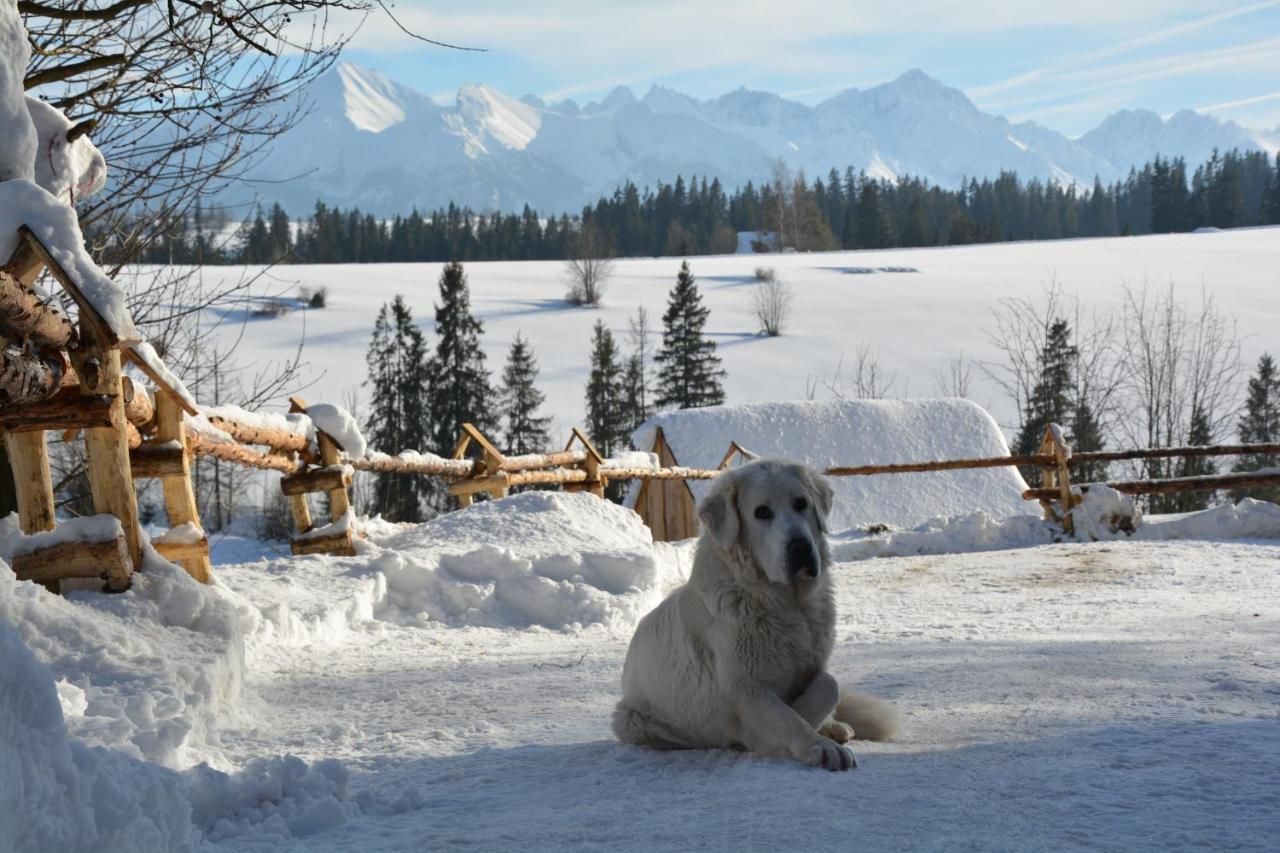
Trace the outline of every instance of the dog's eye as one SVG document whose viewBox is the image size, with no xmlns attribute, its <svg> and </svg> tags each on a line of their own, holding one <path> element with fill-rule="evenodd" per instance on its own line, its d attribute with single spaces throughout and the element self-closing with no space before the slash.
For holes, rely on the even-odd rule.
<svg viewBox="0 0 1280 853">
<path fill-rule="evenodd" d="M 762 505 L 757 507 L 754 513 L 755 518 L 762 520 L 769 520 L 773 518 L 773 511 L 766 505 Z"/>
<path fill-rule="evenodd" d="M 809 503 L 804 497 L 795 499 L 793 506 L 796 512 L 804 513 L 808 509 Z"/>
</svg>

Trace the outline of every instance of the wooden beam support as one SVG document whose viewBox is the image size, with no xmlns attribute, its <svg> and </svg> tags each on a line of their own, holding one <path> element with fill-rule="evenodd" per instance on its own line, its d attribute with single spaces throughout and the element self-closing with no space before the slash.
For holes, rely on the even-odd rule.
<svg viewBox="0 0 1280 853">
<path fill-rule="evenodd" d="M 304 534 L 313 530 L 314 526 L 307 497 L 305 494 L 289 495 L 289 502 L 296 528 L 299 534 Z"/>
<path fill-rule="evenodd" d="M 55 508 L 46 438 L 43 431 L 6 433 L 5 443 L 17 493 L 19 517 L 22 532 L 28 535 L 55 529 Z"/>
<path fill-rule="evenodd" d="M 352 531 L 349 529 L 340 533 L 321 536 L 310 536 L 303 538 L 296 538 L 291 541 L 291 550 L 294 555 L 325 554 L 340 556 L 355 556 Z"/>
<path fill-rule="evenodd" d="M 106 428 L 111 426 L 112 397 L 105 395 L 82 394 L 79 386 L 67 386 L 52 397 L 44 401 L 0 408 L 0 431 L 18 433 L 51 430 L 77 430 L 91 428 Z"/>
<path fill-rule="evenodd" d="M 31 552 L 13 556 L 13 568 L 19 580 L 28 580 L 44 584 L 51 584 L 69 578 L 103 578 L 114 592 L 127 589 L 132 569 L 125 538 L 121 536 L 103 541 L 72 541 L 59 543 Z"/>
<path fill-rule="evenodd" d="M 96 512 L 113 515 L 120 521 L 127 545 L 131 566 L 140 566 L 142 562 L 142 544 L 136 498 L 129 461 L 129 437 L 122 396 L 121 359 L 118 349 L 98 350 L 103 385 L 113 397 L 111 407 L 112 427 L 85 429 L 86 467 Z M 91 339 L 92 332 L 85 332 L 85 337 Z"/>
<path fill-rule="evenodd" d="M 184 407 L 174 395 L 161 390 L 156 399 L 156 440 L 177 450 L 176 468 L 161 481 L 169 526 L 173 528 L 190 523 L 202 529 L 190 474 L 192 445 L 183 420 Z M 211 571 L 206 539 L 204 549 L 199 553 L 188 553 L 174 557 L 193 578 L 202 583 L 208 583 Z"/>
<path fill-rule="evenodd" d="M 160 555 L 171 562 L 176 562 L 186 567 L 188 563 L 205 562 L 209 561 L 209 544 L 207 538 L 203 538 L 194 542 L 167 542 L 163 540 L 153 540 L 152 545 Z"/>
<path fill-rule="evenodd" d="M 155 410 L 150 395 L 145 388 L 137 386 L 128 376 L 122 378 L 122 387 L 125 404 L 125 411 L 128 422 L 144 432 L 152 432 L 155 427 Z"/>
<path fill-rule="evenodd" d="M 134 479 L 168 478 L 189 476 L 188 458 L 185 448 L 176 442 L 147 442 L 130 453 L 130 463 Z"/>
<path fill-rule="evenodd" d="M 352 484 L 352 469 L 345 465 L 334 465 L 292 474 L 281 478 L 280 485 L 282 493 L 287 496 L 293 496 L 344 489 Z"/>
<path fill-rule="evenodd" d="M 350 503 L 347 486 L 343 485 L 328 490 L 329 500 L 330 521 L 335 522 L 348 512 Z M 317 437 L 322 465 L 327 467 L 340 465 L 341 452 L 337 443 L 330 436 L 317 430 Z"/>
</svg>

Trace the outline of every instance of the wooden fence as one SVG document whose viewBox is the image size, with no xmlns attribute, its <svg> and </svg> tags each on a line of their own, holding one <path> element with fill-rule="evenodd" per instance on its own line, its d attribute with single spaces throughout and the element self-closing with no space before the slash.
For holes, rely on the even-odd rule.
<svg viewBox="0 0 1280 853">
<path fill-rule="evenodd" d="M 687 481 L 715 478 L 736 460 L 755 456 L 733 441 L 716 469 L 682 467 L 659 428 L 648 460 L 605 459 L 582 432 L 574 428 L 562 452 L 506 457 L 472 424 L 464 424 L 450 458 L 408 452 L 392 457 L 378 452 L 350 459 L 337 439 L 300 417 L 277 422 L 225 409 L 203 411 L 170 376 L 160 361 L 137 342 L 121 341 L 74 281 L 32 232 L 22 227 L 17 251 L 0 269 L 0 425 L 16 484 L 21 531 L 29 535 L 12 565 L 19 578 L 37 581 L 55 589 L 67 578 L 101 578 L 107 590 L 124 591 L 145 557 L 137 506 L 137 480 L 160 479 L 170 530 L 152 539 L 149 545 L 202 582 L 210 578 L 209 546 L 199 518 L 191 474 L 196 455 L 281 474 L 280 489 L 289 500 L 295 529 L 290 542 L 294 554 L 354 554 L 356 532 L 349 494 L 355 471 L 441 477 L 464 508 L 478 495 L 504 497 L 512 487 L 549 483 L 602 497 L 609 480 L 640 480 L 634 507 L 660 541 L 696 536 L 695 502 Z M 1071 488 L 1070 467 L 1077 463 L 1155 458 L 1280 453 L 1280 444 L 1173 448 L 1071 454 L 1058 427 L 1049 427 L 1036 455 L 827 468 L 827 476 L 859 476 L 1029 465 L 1045 469 L 1044 486 L 1023 493 L 1070 531 L 1070 509 L 1080 498 Z M 71 530 L 58 531 L 45 432 L 59 430 L 67 441 L 82 436 L 92 503 L 101 523 L 74 523 Z M 1121 492 L 1140 494 L 1280 485 L 1280 471 L 1108 483 Z M 32 284 L 46 268 L 79 308 L 76 324 Z M 122 374 L 125 359 L 136 365 L 155 387 L 151 394 Z M 328 519 L 317 525 L 308 496 L 328 495 Z M 290 413 L 304 416 L 310 408 L 300 398 L 290 398 Z"/>
</svg>

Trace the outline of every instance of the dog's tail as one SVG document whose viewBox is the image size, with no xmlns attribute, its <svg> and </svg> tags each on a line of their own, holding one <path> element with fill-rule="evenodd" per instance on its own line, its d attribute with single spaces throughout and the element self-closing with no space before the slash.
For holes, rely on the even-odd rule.
<svg viewBox="0 0 1280 853">
<path fill-rule="evenodd" d="M 853 728 L 855 738 L 859 739 L 879 741 L 893 739 L 901 728 L 901 715 L 888 701 L 864 693 L 850 692 L 842 697 L 833 713 L 835 719 L 848 725 Z"/>
</svg>

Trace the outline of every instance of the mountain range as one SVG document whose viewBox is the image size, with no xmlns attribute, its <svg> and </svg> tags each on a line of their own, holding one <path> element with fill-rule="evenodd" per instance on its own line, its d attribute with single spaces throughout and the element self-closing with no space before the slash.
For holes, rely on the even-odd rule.
<svg viewBox="0 0 1280 853">
<path fill-rule="evenodd" d="M 778 159 L 813 178 L 850 166 L 890 179 L 913 175 L 947 187 L 1012 169 L 1022 177 L 1090 185 L 1096 175 L 1109 183 L 1158 154 L 1182 157 L 1192 166 L 1206 160 L 1214 149 L 1280 149 L 1280 132 L 1255 131 L 1186 109 L 1166 118 L 1148 110 L 1123 110 L 1076 139 L 1031 122 L 1015 123 L 980 110 L 965 94 L 915 69 L 872 89 L 849 89 L 812 107 L 774 94 L 741 88 L 712 100 L 701 100 L 655 85 L 640 99 L 628 88 L 617 88 L 601 101 L 581 106 L 571 100 L 548 104 L 533 96 L 516 99 L 485 85 L 465 85 L 451 107 L 369 69 L 344 62 L 317 80 L 309 94 L 311 109 L 303 120 L 273 142 L 252 176 L 265 180 L 231 191 L 228 201 L 279 201 L 295 216 L 308 212 L 316 200 L 384 215 L 457 203 L 479 210 L 517 211 L 526 203 L 545 213 L 574 212 L 628 180 L 643 187 L 694 175 L 719 178 L 728 189 L 768 179 Z"/>
</svg>

